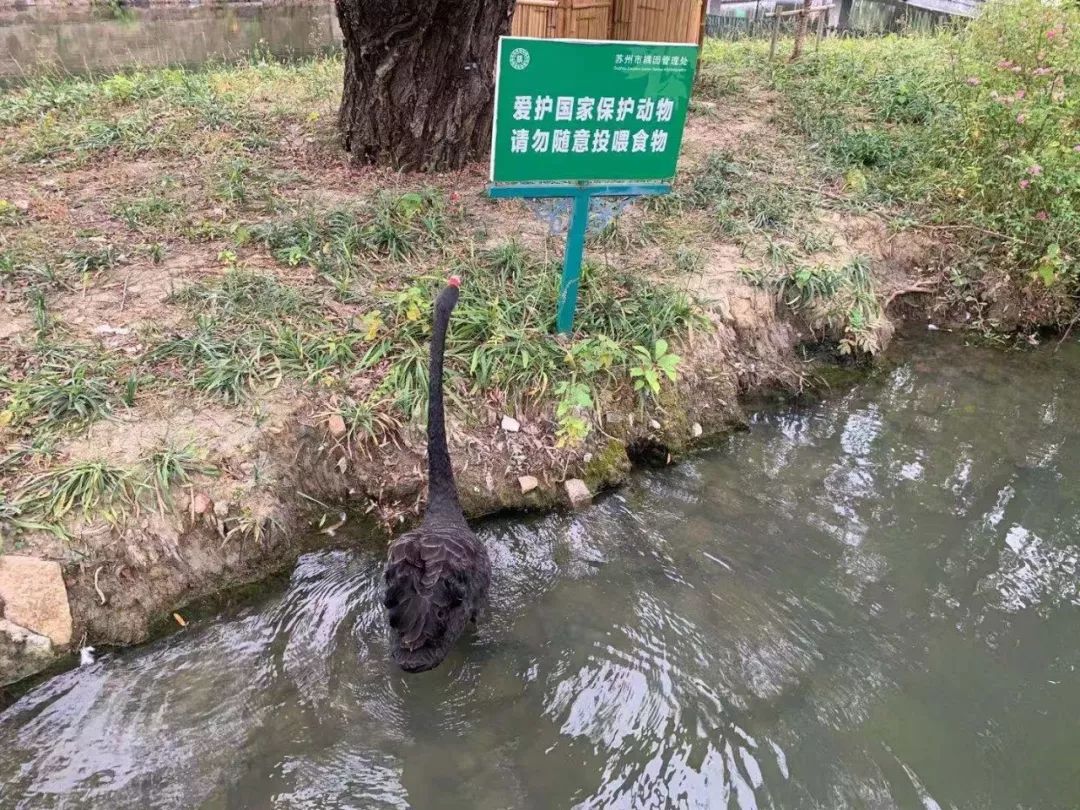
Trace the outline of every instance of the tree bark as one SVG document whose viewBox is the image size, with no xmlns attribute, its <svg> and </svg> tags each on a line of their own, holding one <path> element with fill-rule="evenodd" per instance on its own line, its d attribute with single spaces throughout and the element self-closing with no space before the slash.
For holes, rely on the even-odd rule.
<svg viewBox="0 0 1080 810">
<path fill-rule="evenodd" d="M 793 51 L 789 61 L 793 62 L 800 58 L 802 53 L 809 21 L 810 10 L 812 6 L 813 0 L 803 0 L 801 12 L 798 16 Z"/>
<path fill-rule="evenodd" d="M 344 86 L 338 124 L 343 146 L 358 161 L 409 171 L 437 171 L 457 169 L 470 161 L 482 159 L 489 149 L 493 104 L 494 72 L 499 36 L 508 32 L 515 0 L 334 0 L 345 45 Z"/>
</svg>

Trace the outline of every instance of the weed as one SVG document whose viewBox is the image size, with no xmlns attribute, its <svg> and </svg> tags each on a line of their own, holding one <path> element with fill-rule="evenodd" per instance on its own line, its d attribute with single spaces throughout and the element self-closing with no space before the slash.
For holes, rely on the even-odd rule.
<svg viewBox="0 0 1080 810">
<path fill-rule="evenodd" d="M 22 513 L 36 515 L 48 523 L 59 524 L 69 515 L 79 514 L 83 519 L 90 521 L 100 517 L 115 525 L 133 508 L 137 506 L 137 496 L 140 486 L 135 470 L 100 460 L 78 462 L 42 472 L 30 477 L 20 488 L 17 495 Z"/>
<path fill-rule="evenodd" d="M 833 245 L 833 236 L 830 232 L 817 230 L 812 228 L 807 228 L 800 233 L 798 237 L 800 248 L 805 254 L 814 254 L 830 250 Z"/>
<path fill-rule="evenodd" d="M 808 315 L 812 322 L 821 321 L 826 325 L 840 327 L 839 349 L 842 353 L 873 352 L 879 351 L 875 329 L 883 314 L 876 293 L 868 260 L 859 256 L 840 269 L 824 265 L 797 266 L 776 274 L 769 275 L 744 269 L 741 273 L 749 283 L 774 290 L 786 306 Z"/>
<path fill-rule="evenodd" d="M 155 242 L 146 248 L 146 252 L 152 263 L 156 265 L 160 264 L 163 260 L 167 252 L 167 249 L 165 245 L 159 242 Z"/>
<path fill-rule="evenodd" d="M 120 260 L 120 253 L 112 244 L 99 249 L 95 248 L 80 250 L 68 251 L 63 256 L 64 265 L 70 272 L 84 278 L 113 268 Z"/>
<path fill-rule="evenodd" d="M 215 181 L 215 196 L 222 201 L 243 206 L 248 203 L 251 195 L 250 189 L 251 183 L 261 183 L 264 179 L 248 159 L 241 157 L 233 157 L 226 160 L 222 166 L 217 170 Z"/>
<path fill-rule="evenodd" d="M 0 198 L 0 226 L 14 225 L 19 223 L 23 218 L 22 211 L 13 203 L 8 200 Z"/>
<path fill-rule="evenodd" d="M 791 246 L 766 236 L 765 247 L 765 258 L 772 267 L 783 268 L 790 268 L 796 264 L 796 256 L 794 251 Z"/>
<path fill-rule="evenodd" d="M 257 386 L 276 383 L 280 376 L 280 370 L 276 358 L 268 354 L 262 346 L 248 346 L 246 341 L 237 341 L 230 346 L 228 352 L 210 358 L 195 372 L 193 383 L 196 388 L 221 398 L 228 404 L 237 404 Z"/>
<path fill-rule="evenodd" d="M 1074 4 L 1047 5 L 1036 0 L 986 3 L 973 21 L 931 35 L 825 42 L 816 58 L 799 65 L 767 69 L 761 47 L 757 51 L 762 69 L 788 99 L 799 127 L 824 147 L 850 188 L 892 202 L 906 203 L 919 219 L 959 226 L 954 233 L 972 255 L 1006 273 L 1029 276 L 1050 286 L 1064 283 L 1066 294 L 1080 287 L 1080 123 L 1075 114 L 1080 86 L 1075 81 L 1075 66 L 1080 63 L 1080 9 Z M 730 46 L 726 57 L 753 60 L 752 46 Z"/>
<path fill-rule="evenodd" d="M 174 486 L 181 486 L 190 483 L 192 476 L 201 475 L 215 477 L 220 474 L 215 467 L 207 463 L 191 444 L 180 448 L 165 444 L 152 452 L 143 462 L 147 470 L 144 486 L 155 493 L 160 510 L 164 512 L 166 506 L 173 508 L 171 491 Z"/>
<path fill-rule="evenodd" d="M 557 430 L 556 435 L 558 447 L 579 445 L 589 435 L 590 425 L 585 413 L 595 406 L 588 386 L 583 383 L 570 380 L 560 382 L 556 387 L 554 392 L 557 398 L 556 413 Z"/>
<path fill-rule="evenodd" d="M 896 145 L 887 133 L 874 130 L 850 132 L 832 146 L 832 153 L 841 164 L 860 166 L 866 168 L 878 168 L 887 167 L 903 154 L 903 147 Z"/>
<path fill-rule="evenodd" d="M 140 111 L 114 120 L 89 119 L 82 126 L 82 137 L 75 142 L 76 151 L 83 153 L 93 153 L 116 149 L 132 154 L 144 152 L 154 147 L 160 141 L 161 135 L 155 131 L 155 126 L 152 116 Z"/>
<path fill-rule="evenodd" d="M 319 381 L 329 385 L 350 366 L 356 363 L 355 347 L 361 336 L 353 333 L 337 334 L 308 333 L 292 326 L 282 326 L 274 329 L 270 335 L 269 350 L 277 359 L 282 372 L 300 376 L 307 382 Z"/>
<path fill-rule="evenodd" d="M 134 406 L 136 396 L 140 381 L 138 373 L 134 370 L 130 372 L 125 384 L 125 390 L 122 398 L 125 405 L 130 408 Z"/>
<path fill-rule="evenodd" d="M 705 256 L 701 250 L 683 245 L 680 245 L 675 248 L 673 259 L 675 269 L 677 273 L 689 275 L 699 273 L 705 267 Z"/>
<path fill-rule="evenodd" d="M 36 371 L 19 381 L 0 381 L 0 393 L 6 388 L 11 396 L 4 412 L 10 413 L 9 421 L 13 425 L 34 424 L 84 426 L 111 413 L 111 388 L 108 377 L 95 376 L 104 370 L 81 360 L 69 365 L 66 360 L 48 360 Z"/>
<path fill-rule="evenodd" d="M 402 424 L 400 420 L 392 415 L 386 402 L 357 401 L 350 397 L 345 397 L 336 410 L 345 422 L 348 438 L 354 442 L 361 442 L 400 430 Z"/>
<path fill-rule="evenodd" d="M 219 333 L 219 326 L 215 320 L 204 315 L 197 315 L 195 328 L 189 335 L 175 335 L 163 341 L 147 353 L 147 360 L 154 362 L 171 359 L 175 359 L 188 366 L 204 363 L 224 355 L 230 351 L 233 345 L 232 341 Z"/>
<path fill-rule="evenodd" d="M 396 195 L 384 193 L 369 207 L 364 209 L 337 208 L 318 216 L 310 215 L 257 226 L 252 233 L 266 244 L 277 260 L 290 266 L 309 265 L 330 281 L 344 277 L 351 281 L 352 274 L 363 258 L 386 258 L 398 262 L 415 255 L 419 250 L 438 246 L 446 235 L 447 226 L 442 197 L 434 190 Z"/>
<path fill-rule="evenodd" d="M 206 318 L 227 322 L 238 322 L 273 323 L 283 318 L 302 314 L 310 303 L 296 290 L 283 285 L 271 276 L 233 269 L 214 281 L 196 283 L 172 295 L 169 300 L 182 305 Z"/>
<path fill-rule="evenodd" d="M 180 202 L 156 194 L 133 198 L 118 202 L 113 208 L 114 215 L 122 219 L 129 228 L 134 229 L 147 226 L 159 226 L 166 222 L 173 214 L 180 210 Z"/>
<path fill-rule="evenodd" d="M 49 313 L 47 301 L 43 292 L 40 288 L 32 288 L 27 293 L 27 299 L 29 306 L 36 333 L 39 338 L 49 331 L 52 325 L 52 320 Z"/>
<path fill-rule="evenodd" d="M 656 341 L 652 350 L 640 345 L 633 347 L 639 363 L 630 368 L 629 373 L 633 381 L 634 389 L 638 391 L 647 391 L 654 399 L 659 397 L 661 386 L 661 380 L 665 377 L 672 382 L 676 382 L 678 378 L 678 367 L 682 359 L 670 351 L 666 340 L 661 339 Z"/>
</svg>

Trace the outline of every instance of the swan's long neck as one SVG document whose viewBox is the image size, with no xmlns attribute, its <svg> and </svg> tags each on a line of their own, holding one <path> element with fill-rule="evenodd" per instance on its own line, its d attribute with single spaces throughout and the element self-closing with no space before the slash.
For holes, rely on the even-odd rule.
<svg viewBox="0 0 1080 810">
<path fill-rule="evenodd" d="M 446 337 L 451 312 L 456 303 L 457 289 L 446 287 L 436 301 L 430 353 L 429 376 L 428 433 L 428 479 L 429 489 L 428 514 L 461 514 L 462 510 L 458 499 L 446 437 L 444 413 L 443 382 L 443 369 Z"/>
</svg>

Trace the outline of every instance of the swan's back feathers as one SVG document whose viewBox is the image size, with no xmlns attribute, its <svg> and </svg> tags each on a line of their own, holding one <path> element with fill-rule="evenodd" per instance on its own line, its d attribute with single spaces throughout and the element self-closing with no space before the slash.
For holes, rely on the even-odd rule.
<svg viewBox="0 0 1080 810">
<path fill-rule="evenodd" d="M 401 536 L 391 545 L 385 573 L 386 587 L 385 603 L 391 629 L 392 656 L 404 670 L 415 672 L 432 668 L 440 663 L 466 626 L 482 608 L 490 578 L 490 563 L 485 549 L 464 521 L 440 522 L 426 521 L 422 526 Z"/>
</svg>

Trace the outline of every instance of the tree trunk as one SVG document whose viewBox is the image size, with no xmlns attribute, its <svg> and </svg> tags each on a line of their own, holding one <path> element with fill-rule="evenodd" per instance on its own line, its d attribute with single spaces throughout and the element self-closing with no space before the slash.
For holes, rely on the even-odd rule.
<svg viewBox="0 0 1080 810">
<path fill-rule="evenodd" d="M 493 103 L 494 71 L 499 36 L 508 32 L 515 0 L 334 0 L 345 45 L 345 73 L 339 125 L 343 145 L 355 160 L 410 171 L 439 171 L 459 168 L 469 161 L 482 159 L 489 150 Z"/>
<path fill-rule="evenodd" d="M 789 61 L 793 62 L 800 58 L 802 53 L 809 20 L 810 11 L 813 0 L 803 0 L 801 12 L 798 16 L 793 51 Z"/>
</svg>

